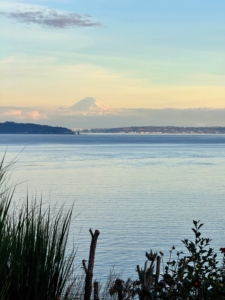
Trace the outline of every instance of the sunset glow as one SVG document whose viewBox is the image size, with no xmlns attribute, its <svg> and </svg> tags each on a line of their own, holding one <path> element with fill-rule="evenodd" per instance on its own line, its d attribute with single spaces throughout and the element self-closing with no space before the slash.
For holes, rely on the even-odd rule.
<svg viewBox="0 0 225 300">
<path fill-rule="evenodd" d="M 4 106 L 41 108 L 45 109 L 56 108 L 62 105 L 70 106 L 87 96 L 97 97 L 116 108 L 195 108 L 202 107 L 225 108 L 225 55 L 224 22 L 225 1 L 193 1 L 183 2 L 175 0 L 171 1 L 100 1 L 37 1 L 19 1 L 2 1 L 0 5 L 1 13 L 1 23 L 0 36 L 1 40 L 0 65 L 0 76 L 1 84 L 0 105 Z M 33 118 L 39 118 L 38 113 L 33 113 Z M 20 112 L 12 110 L 12 115 Z"/>
</svg>

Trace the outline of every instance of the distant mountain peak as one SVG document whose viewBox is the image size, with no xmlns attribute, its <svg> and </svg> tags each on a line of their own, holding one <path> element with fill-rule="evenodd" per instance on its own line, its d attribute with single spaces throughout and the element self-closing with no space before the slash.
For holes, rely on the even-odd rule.
<svg viewBox="0 0 225 300">
<path fill-rule="evenodd" d="M 109 111 L 113 110 L 113 107 L 104 102 L 97 98 L 91 97 L 85 97 L 85 98 L 81 100 L 69 108 L 69 109 L 77 111 Z"/>
</svg>

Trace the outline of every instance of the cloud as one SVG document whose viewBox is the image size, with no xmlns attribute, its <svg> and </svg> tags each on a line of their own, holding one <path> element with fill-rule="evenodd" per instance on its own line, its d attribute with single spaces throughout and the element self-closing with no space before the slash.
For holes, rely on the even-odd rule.
<svg viewBox="0 0 225 300">
<path fill-rule="evenodd" d="M 21 110 L 17 110 L 13 109 L 14 110 L 11 110 L 3 112 L 3 115 L 8 116 L 21 116 L 22 115 L 22 111 Z"/>
<path fill-rule="evenodd" d="M 37 119 L 35 120 L 40 119 L 46 118 L 45 117 L 45 116 L 39 112 L 37 111 L 30 111 L 32 112 L 28 112 L 28 116 L 32 119 Z"/>
<path fill-rule="evenodd" d="M 98 27 L 103 25 L 99 22 L 93 21 L 90 15 L 81 15 L 77 13 L 69 13 L 61 12 L 56 10 L 33 6 L 33 7 L 24 8 L 20 8 L 15 11 L 4 11 L 0 12 L 0 14 L 9 18 L 28 24 L 32 23 L 44 26 L 56 28 L 81 27 Z"/>
<path fill-rule="evenodd" d="M 33 120 L 43 120 L 47 118 L 47 117 L 46 113 L 40 110 L 41 111 L 32 108 L 26 107 L 14 107 L 0 106 L 0 122 L 9 120 L 12 121 L 18 121 L 18 122 L 22 120 L 32 121 Z"/>
<path fill-rule="evenodd" d="M 43 110 L 26 107 L 12 107 L 0 106 L 0 122 L 10 121 L 28 123 L 33 123 L 66 127 L 71 128 L 104 128 L 130 126 L 225 126 L 225 109 L 212 109 L 208 108 L 186 109 L 122 109 L 109 113 L 94 114 L 93 112 L 79 113 L 68 109 L 50 110 Z"/>
</svg>

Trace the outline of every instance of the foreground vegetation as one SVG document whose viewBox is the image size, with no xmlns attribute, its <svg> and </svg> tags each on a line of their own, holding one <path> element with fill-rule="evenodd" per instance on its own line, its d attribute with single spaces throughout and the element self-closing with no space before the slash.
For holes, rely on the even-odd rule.
<svg viewBox="0 0 225 300">
<path fill-rule="evenodd" d="M 129 280 L 126 282 L 120 280 L 116 282 L 113 293 L 121 291 L 119 299 L 130 299 L 136 296 L 141 300 L 154 299 L 213 299 L 225 299 L 225 248 L 219 248 L 223 255 L 222 263 L 218 266 L 217 255 L 209 246 L 211 239 L 201 237 L 200 228 L 204 225 L 197 221 L 193 221 L 194 242 L 190 241 L 186 239 L 182 241 L 187 251 L 188 255 L 186 255 L 182 252 L 177 252 L 175 260 L 172 255 L 176 247 L 171 247 L 169 260 L 164 265 L 162 252 L 156 253 L 146 253 L 146 261 L 142 270 L 138 265 L 137 270 L 140 280 L 134 281 Z"/>
<path fill-rule="evenodd" d="M 42 202 L 33 201 L 30 205 L 28 199 L 24 205 L 18 210 L 11 207 L 14 189 L 7 186 L 7 170 L 9 166 L 3 167 L 3 160 L 0 165 L 0 299 L 7 299 L 11 300 L 21 299 L 25 300 L 32 299 L 56 299 L 63 294 L 67 284 L 68 279 L 73 269 L 73 264 L 75 256 L 75 249 L 72 249 L 71 253 L 66 256 L 66 248 L 72 212 L 72 207 L 67 213 L 63 213 L 63 207 L 56 213 L 49 207 L 44 210 Z"/>
<path fill-rule="evenodd" d="M 62 206 L 57 212 L 49 207 L 44 208 L 42 201 L 38 202 L 34 200 L 30 203 L 28 199 L 19 209 L 12 207 L 14 188 L 8 184 L 9 169 L 12 165 L 4 165 L 4 158 L 0 164 L 0 300 L 61 300 L 65 299 L 72 300 L 79 299 L 90 300 L 117 299 L 122 300 L 137 299 L 141 300 L 156 299 L 225 299 L 225 248 L 219 249 L 223 254 L 222 262 L 217 262 L 217 255 L 210 246 L 211 239 L 202 237 L 200 230 L 203 225 L 198 221 L 193 221 L 194 242 L 184 239 L 182 242 L 186 249 L 185 253 L 181 252 L 175 252 L 175 247 L 171 248 L 168 262 L 163 261 L 164 256 L 162 252 L 156 253 L 150 252 L 146 254 L 146 260 L 143 268 L 136 266 L 137 280 L 130 279 L 122 280 L 119 275 L 111 272 L 105 286 L 101 288 L 101 283 L 93 282 L 93 276 L 95 253 L 99 231 L 91 232 L 90 254 L 88 262 L 82 261 L 84 273 L 80 276 L 74 271 L 75 248 L 68 252 L 67 247 L 68 237 L 73 207 L 66 213 Z"/>
</svg>

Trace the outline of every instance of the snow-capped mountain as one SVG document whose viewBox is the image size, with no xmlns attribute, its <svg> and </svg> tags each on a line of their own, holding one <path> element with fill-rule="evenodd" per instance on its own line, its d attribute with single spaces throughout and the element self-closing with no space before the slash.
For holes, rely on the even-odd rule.
<svg viewBox="0 0 225 300">
<path fill-rule="evenodd" d="M 90 97 L 86 97 L 69 108 L 69 109 L 77 111 L 109 111 L 113 110 L 113 107 L 104 102 L 97 98 Z"/>
</svg>

